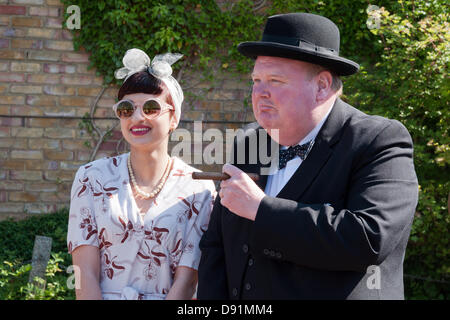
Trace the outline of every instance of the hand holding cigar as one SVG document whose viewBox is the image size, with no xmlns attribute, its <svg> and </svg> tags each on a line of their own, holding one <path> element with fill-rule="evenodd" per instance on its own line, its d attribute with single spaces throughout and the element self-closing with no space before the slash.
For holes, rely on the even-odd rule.
<svg viewBox="0 0 450 320">
<path fill-rule="evenodd" d="M 218 194 L 221 205 L 226 208 L 232 213 L 249 220 L 254 221 L 260 204 L 263 198 L 266 196 L 263 190 L 255 182 L 259 177 L 259 175 L 254 173 L 246 173 L 239 168 L 229 163 L 225 163 L 222 168 L 222 171 L 226 179 L 220 182 L 220 186 Z M 223 179 L 222 173 L 213 173 L 216 175 Z"/>
<path fill-rule="evenodd" d="M 228 174 L 219 172 L 194 172 L 192 173 L 192 177 L 193 179 L 206 180 L 217 180 L 221 181 L 229 179 L 231 177 Z M 253 181 L 257 181 L 259 179 L 259 175 L 254 173 L 246 173 Z"/>
</svg>

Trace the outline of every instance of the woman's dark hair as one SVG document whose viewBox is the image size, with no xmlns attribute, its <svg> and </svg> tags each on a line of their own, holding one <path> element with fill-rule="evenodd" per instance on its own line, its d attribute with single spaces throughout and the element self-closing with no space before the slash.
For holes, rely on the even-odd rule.
<svg viewBox="0 0 450 320">
<path fill-rule="evenodd" d="M 144 93 L 158 95 L 162 93 L 164 85 L 162 81 L 150 74 L 146 71 L 142 71 L 134 74 L 124 82 L 120 88 L 118 93 L 118 97 L 119 101 L 122 100 L 125 95 L 129 94 L 140 93 Z M 167 103 L 173 106 L 173 102 L 170 93 L 167 97 Z"/>
</svg>

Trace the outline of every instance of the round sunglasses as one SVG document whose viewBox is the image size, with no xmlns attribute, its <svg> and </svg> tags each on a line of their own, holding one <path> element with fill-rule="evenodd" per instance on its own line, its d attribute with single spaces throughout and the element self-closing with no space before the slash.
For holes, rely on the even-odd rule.
<svg viewBox="0 0 450 320">
<path fill-rule="evenodd" d="M 143 103 L 141 111 L 143 116 L 149 119 L 154 119 L 160 116 L 166 110 L 170 110 L 174 109 L 172 106 L 159 99 L 155 98 L 150 98 Z M 127 119 L 131 117 L 137 108 L 136 104 L 131 100 L 125 99 L 116 103 L 113 107 L 114 112 L 116 116 L 120 119 Z"/>
</svg>

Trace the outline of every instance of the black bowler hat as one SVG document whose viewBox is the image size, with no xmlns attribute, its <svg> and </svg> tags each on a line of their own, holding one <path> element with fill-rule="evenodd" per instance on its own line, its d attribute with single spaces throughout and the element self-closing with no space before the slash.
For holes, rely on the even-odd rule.
<svg viewBox="0 0 450 320">
<path fill-rule="evenodd" d="M 248 57 L 256 59 L 257 56 L 271 56 L 280 57 L 303 61 L 323 66 L 341 76 L 350 75 L 356 73 L 359 68 L 359 64 L 345 58 L 339 56 L 340 35 L 338 27 L 330 20 L 324 17 L 318 15 L 306 13 L 288 13 L 269 17 L 265 27 L 261 41 L 253 41 L 240 43 L 237 48 L 239 52 Z"/>
</svg>

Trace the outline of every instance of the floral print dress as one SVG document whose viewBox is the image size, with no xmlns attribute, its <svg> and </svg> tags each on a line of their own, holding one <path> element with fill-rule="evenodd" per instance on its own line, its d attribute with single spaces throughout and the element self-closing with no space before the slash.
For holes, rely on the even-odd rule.
<svg viewBox="0 0 450 320">
<path fill-rule="evenodd" d="M 215 194 L 215 184 L 211 181 L 192 179 L 192 172 L 199 171 L 188 165 L 178 158 L 173 158 L 173 166 L 165 185 L 152 203 L 146 214 L 141 216 L 133 196 L 127 166 L 128 153 L 119 156 L 97 160 L 79 168 L 75 177 L 72 188 L 67 241 L 69 254 L 82 245 L 91 245 L 99 248 L 101 263 L 100 285 L 103 299 L 164 299 L 172 285 L 175 271 L 179 265 L 197 269 L 200 258 L 200 250 L 198 244 L 203 233 L 207 228 Z"/>
</svg>

